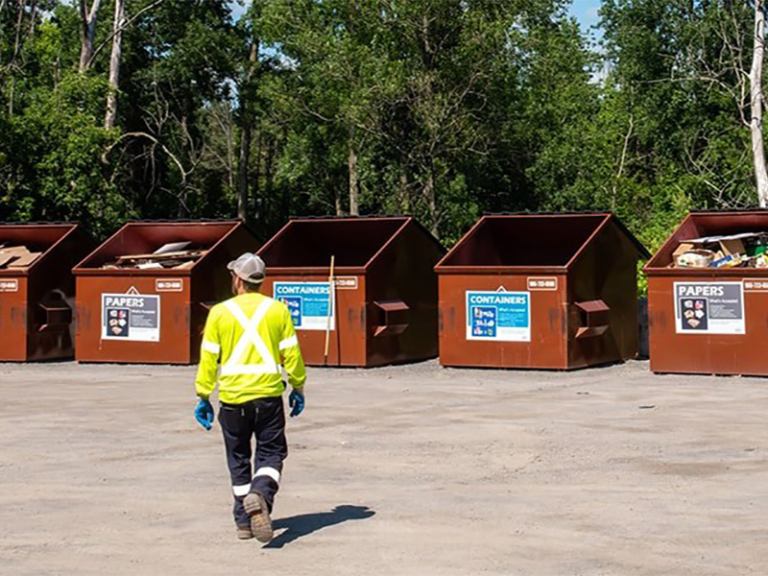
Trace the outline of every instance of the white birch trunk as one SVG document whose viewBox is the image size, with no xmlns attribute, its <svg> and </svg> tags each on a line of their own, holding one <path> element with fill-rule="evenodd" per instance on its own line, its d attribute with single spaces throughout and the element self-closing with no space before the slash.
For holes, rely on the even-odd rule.
<svg viewBox="0 0 768 576">
<path fill-rule="evenodd" d="M 94 51 L 94 46 L 96 31 L 96 25 L 98 14 L 100 8 L 101 0 L 94 0 L 94 1 L 89 11 L 87 7 L 87 0 L 79 0 L 79 10 L 81 22 L 81 50 L 79 62 L 79 72 L 84 73 L 89 69 Z"/>
<path fill-rule="evenodd" d="M 348 148 L 348 160 L 349 182 L 349 211 L 350 215 L 359 216 L 359 189 L 358 178 L 357 155 L 354 143 L 354 128 L 350 129 Z"/>
<path fill-rule="evenodd" d="M 122 35 L 122 30 L 125 14 L 125 4 L 126 0 L 115 0 L 115 11 L 113 27 L 112 51 L 111 53 L 109 75 L 109 93 L 107 97 L 107 102 L 105 120 L 105 128 L 109 129 L 113 128 L 116 122 L 117 108 L 117 101 L 119 86 L 119 78 L 121 61 Z"/>
<path fill-rule="evenodd" d="M 751 116 L 750 125 L 754 166 L 759 206 L 763 208 L 768 207 L 768 171 L 766 167 L 762 122 L 763 116 L 762 74 L 765 46 L 765 23 L 764 0 L 755 0 L 754 46 L 752 63 L 750 75 Z"/>
</svg>

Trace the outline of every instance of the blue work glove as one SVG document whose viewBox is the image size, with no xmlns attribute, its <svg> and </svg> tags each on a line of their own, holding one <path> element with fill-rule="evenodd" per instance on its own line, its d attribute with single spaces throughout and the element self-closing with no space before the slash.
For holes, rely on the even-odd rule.
<svg viewBox="0 0 768 576">
<path fill-rule="evenodd" d="M 293 389 L 289 396 L 289 405 L 291 409 L 290 417 L 295 417 L 300 415 L 303 411 L 305 407 L 305 397 L 303 393 Z"/>
<path fill-rule="evenodd" d="M 211 430 L 214 419 L 214 410 L 208 399 L 200 399 L 194 411 L 195 418 L 199 424 L 207 430 Z"/>
</svg>

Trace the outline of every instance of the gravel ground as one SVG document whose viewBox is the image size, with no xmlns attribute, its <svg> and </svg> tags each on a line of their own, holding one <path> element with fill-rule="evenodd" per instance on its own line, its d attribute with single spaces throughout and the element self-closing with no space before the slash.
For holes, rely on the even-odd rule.
<svg viewBox="0 0 768 576">
<path fill-rule="evenodd" d="M 0 389 L 4 390 L 0 437 L 0 574 L 206 574 L 333 574 L 696 575 L 768 574 L 768 431 L 768 379 L 651 375 L 643 362 L 568 373 L 441 369 L 435 362 L 412 365 L 372 370 L 310 370 L 307 412 L 289 423 L 290 452 L 274 516 L 278 537 L 268 546 L 236 540 L 230 511 L 231 497 L 220 431 L 205 432 L 194 422 L 193 368 L 70 364 L 0 365 Z"/>
</svg>

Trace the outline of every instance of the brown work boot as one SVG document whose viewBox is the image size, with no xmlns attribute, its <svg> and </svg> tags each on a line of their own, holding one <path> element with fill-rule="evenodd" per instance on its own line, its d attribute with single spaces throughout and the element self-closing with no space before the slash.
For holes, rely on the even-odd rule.
<svg viewBox="0 0 768 576">
<path fill-rule="evenodd" d="M 237 538 L 240 540 L 248 540 L 253 538 L 254 536 L 250 525 L 246 526 L 237 526 Z"/>
<path fill-rule="evenodd" d="M 273 537 L 273 529 L 268 507 L 264 498 L 260 493 L 252 492 L 247 495 L 243 502 L 246 511 L 250 517 L 251 521 L 251 530 L 253 535 L 259 542 L 266 543 L 270 542 Z"/>
</svg>

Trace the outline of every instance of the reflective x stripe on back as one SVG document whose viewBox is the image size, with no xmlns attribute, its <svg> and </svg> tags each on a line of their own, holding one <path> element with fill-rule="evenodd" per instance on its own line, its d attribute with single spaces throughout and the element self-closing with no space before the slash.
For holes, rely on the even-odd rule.
<svg viewBox="0 0 768 576">
<path fill-rule="evenodd" d="M 257 307 L 252 317 L 248 319 L 242 309 L 232 300 L 225 302 L 225 306 L 242 327 L 244 332 L 226 363 L 221 368 L 221 376 L 250 374 L 280 374 L 279 365 L 275 363 L 274 358 L 258 332 L 258 327 L 269 309 L 275 301 L 266 297 Z M 249 345 L 254 346 L 262 359 L 261 364 L 247 365 L 242 362 Z"/>
</svg>

